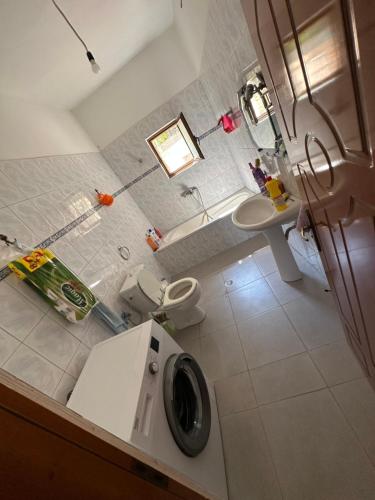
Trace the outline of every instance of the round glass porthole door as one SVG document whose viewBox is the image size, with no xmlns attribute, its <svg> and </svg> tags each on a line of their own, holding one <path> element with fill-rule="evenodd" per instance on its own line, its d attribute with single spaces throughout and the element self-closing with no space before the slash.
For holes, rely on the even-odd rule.
<svg viewBox="0 0 375 500">
<path fill-rule="evenodd" d="M 209 437 L 211 426 L 211 410 L 208 389 L 204 376 L 198 364 L 191 355 L 184 353 L 171 355 L 166 362 L 164 373 L 164 405 L 170 429 L 177 444 L 183 453 L 191 457 L 197 456 L 205 447 Z"/>
</svg>

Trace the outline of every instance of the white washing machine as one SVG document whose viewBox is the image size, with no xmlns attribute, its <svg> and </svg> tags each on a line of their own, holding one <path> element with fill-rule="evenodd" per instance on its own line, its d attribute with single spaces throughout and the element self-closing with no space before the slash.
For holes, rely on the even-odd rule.
<svg viewBox="0 0 375 500">
<path fill-rule="evenodd" d="M 92 350 L 68 402 L 69 408 L 132 445 L 142 450 L 190 478 L 208 491 L 223 499 L 227 499 L 227 488 L 221 437 L 214 389 L 208 385 L 196 361 L 188 354 L 154 321 L 149 321 L 141 325 L 96 345 Z"/>
</svg>

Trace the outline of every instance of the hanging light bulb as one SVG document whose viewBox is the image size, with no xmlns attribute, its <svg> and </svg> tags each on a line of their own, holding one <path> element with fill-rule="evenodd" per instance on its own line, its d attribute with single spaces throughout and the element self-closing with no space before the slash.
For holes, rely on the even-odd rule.
<svg viewBox="0 0 375 500">
<path fill-rule="evenodd" d="M 55 0 L 51 0 L 53 4 L 64 19 L 78 39 L 82 44 L 84 47 L 86 51 L 86 55 L 91 65 L 91 70 L 92 68 L 93 73 L 98 74 L 101 68 L 96 61 L 92 53 L 88 49 L 87 45 L 78 33 L 69 20 L 57 3 Z"/>
<path fill-rule="evenodd" d="M 92 71 L 96 74 L 99 73 L 100 69 L 101 69 L 97 62 L 96 61 L 93 55 L 90 51 L 87 51 L 86 54 L 89 61 L 90 62 Z"/>
</svg>

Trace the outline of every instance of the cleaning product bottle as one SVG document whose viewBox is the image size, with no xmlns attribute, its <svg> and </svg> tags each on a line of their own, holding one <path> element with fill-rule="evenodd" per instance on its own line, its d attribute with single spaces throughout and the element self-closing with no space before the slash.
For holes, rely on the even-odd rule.
<svg viewBox="0 0 375 500">
<path fill-rule="evenodd" d="M 279 175 L 278 177 L 277 175 L 276 179 L 278 182 L 281 193 L 284 194 L 286 192 L 285 187 Z"/>
<path fill-rule="evenodd" d="M 152 236 L 149 232 L 148 230 L 146 233 L 146 241 L 147 243 L 153 251 L 154 252 L 158 250 L 159 246 L 159 245 Z"/>
<path fill-rule="evenodd" d="M 153 239 L 157 244 L 159 247 L 160 242 L 160 238 L 159 237 L 156 233 L 155 229 L 154 228 L 150 228 L 149 230 L 148 228 L 148 233 Z"/>
<path fill-rule="evenodd" d="M 268 192 L 265 186 L 266 176 L 265 174 L 260 167 L 260 160 L 256 158 L 255 164 L 255 168 L 251 163 L 250 161 L 249 165 L 251 170 L 254 178 L 263 196 L 268 196 Z"/>
<path fill-rule="evenodd" d="M 279 181 L 276 179 L 271 178 L 273 177 L 267 177 L 266 180 L 266 187 L 272 200 L 276 210 L 280 212 L 286 209 L 287 209 L 287 204 L 285 203 L 284 196 L 283 198 L 279 185 Z"/>
<path fill-rule="evenodd" d="M 154 230 L 158 238 L 161 240 L 163 236 L 159 228 L 155 227 L 154 226 Z"/>
</svg>

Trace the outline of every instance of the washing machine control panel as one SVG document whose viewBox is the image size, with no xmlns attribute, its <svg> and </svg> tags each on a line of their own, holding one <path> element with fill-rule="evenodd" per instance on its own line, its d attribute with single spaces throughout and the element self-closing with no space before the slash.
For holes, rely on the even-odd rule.
<svg viewBox="0 0 375 500">
<path fill-rule="evenodd" d="M 148 373 L 154 376 L 159 372 L 159 356 L 158 352 L 157 352 L 151 348 L 149 351 L 147 363 Z"/>
<path fill-rule="evenodd" d="M 159 382 L 159 374 L 160 370 L 159 361 L 159 355 L 160 342 L 156 337 L 152 336 L 150 341 L 146 363 L 143 382 L 134 424 L 134 430 L 138 437 L 132 437 L 141 445 L 145 447 L 150 435 L 153 422 L 152 417 L 153 409 L 157 395 L 157 390 Z"/>
<path fill-rule="evenodd" d="M 155 375 L 159 372 L 159 365 L 157 360 L 159 351 L 160 343 L 158 339 L 153 336 L 151 338 L 150 345 L 149 358 L 148 369 L 150 374 Z"/>
<path fill-rule="evenodd" d="M 159 348 L 160 344 L 159 340 L 152 336 L 151 339 L 150 344 L 150 348 L 157 353 L 159 352 Z"/>
</svg>

